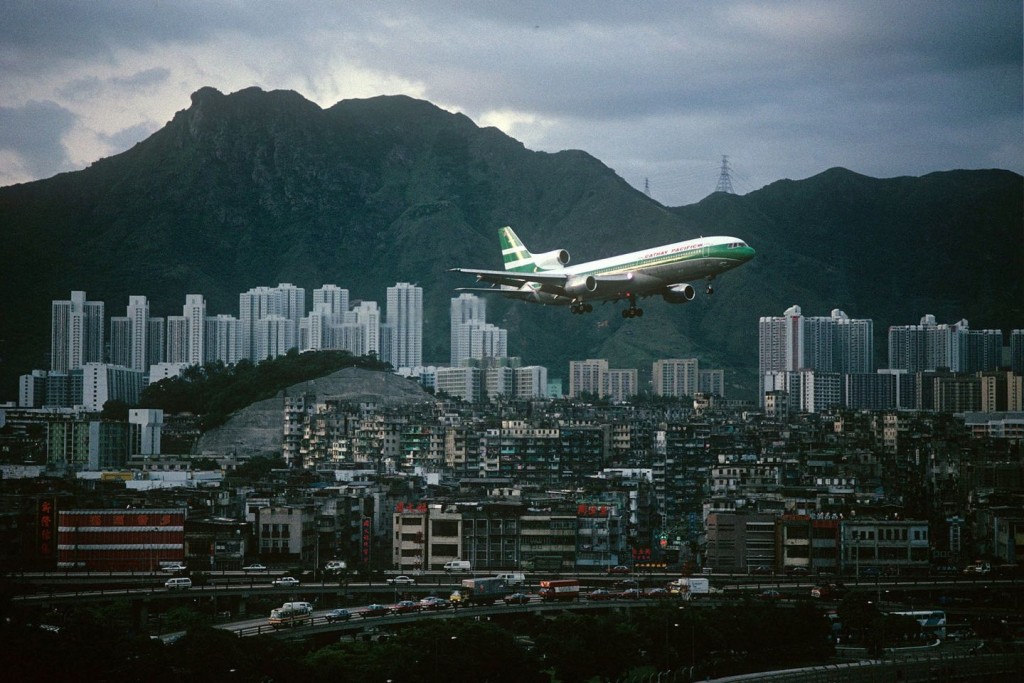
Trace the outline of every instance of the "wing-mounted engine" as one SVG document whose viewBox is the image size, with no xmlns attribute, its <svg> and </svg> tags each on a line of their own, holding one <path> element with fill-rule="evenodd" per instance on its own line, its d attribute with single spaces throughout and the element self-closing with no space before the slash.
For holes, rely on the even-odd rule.
<svg viewBox="0 0 1024 683">
<path fill-rule="evenodd" d="M 557 249 L 549 252 L 533 255 L 534 264 L 539 268 L 543 270 L 557 269 L 569 263 L 570 257 L 569 252 L 563 249 Z"/>
<path fill-rule="evenodd" d="M 591 299 L 612 298 L 624 298 L 628 296 L 628 290 L 634 282 L 634 277 L 632 273 L 610 275 L 579 275 L 568 279 L 564 286 L 566 294 L 575 298 Z"/>
<path fill-rule="evenodd" d="M 689 284 L 684 284 L 675 285 L 665 288 L 662 293 L 663 298 L 666 302 L 675 304 L 680 303 L 686 303 L 693 300 L 695 296 L 695 289 Z"/>
<path fill-rule="evenodd" d="M 568 279 L 564 287 L 566 294 L 575 298 L 584 297 L 591 295 L 597 290 L 597 280 L 592 276 L 579 276 Z"/>
</svg>

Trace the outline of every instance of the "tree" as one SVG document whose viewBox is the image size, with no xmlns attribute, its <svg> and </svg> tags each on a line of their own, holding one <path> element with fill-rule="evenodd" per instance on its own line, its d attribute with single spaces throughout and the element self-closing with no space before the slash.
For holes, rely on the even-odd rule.
<svg viewBox="0 0 1024 683">
<path fill-rule="evenodd" d="M 129 404 L 120 400 L 108 400 L 103 405 L 101 413 L 101 419 L 106 420 L 122 422 L 127 422 L 129 414 Z"/>
<path fill-rule="evenodd" d="M 582 683 L 595 676 L 602 676 L 614 679 L 638 663 L 641 639 L 634 625 L 616 618 L 588 615 L 562 615 L 546 623 L 536 640 L 537 650 L 546 663 L 553 667 L 556 677 L 567 683 Z"/>
</svg>

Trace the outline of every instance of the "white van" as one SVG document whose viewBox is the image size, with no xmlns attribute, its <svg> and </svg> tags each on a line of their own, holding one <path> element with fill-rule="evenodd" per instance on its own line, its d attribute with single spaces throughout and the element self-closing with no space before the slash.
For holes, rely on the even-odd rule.
<svg viewBox="0 0 1024 683">
<path fill-rule="evenodd" d="M 173 590 L 174 589 L 190 589 L 192 586 L 192 582 L 190 578 L 184 577 L 180 577 L 178 578 L 171 578 L 165 582 L 165 588 Z"/>
<path fill-rule="evenodd" d="M 467 572 L 472 571 L 471 562 L 463 560 L 452 560 L 444 565 L 444 570 L 447 572 Z"/>
<path fill-rule="evenodd" d="M 497 577 L 503 580 L 507 586 L 511 587 L 522 586 L 525 582 L 525 575 L 521 572 L 507 572 L 497 574 Z"/>
</svg>

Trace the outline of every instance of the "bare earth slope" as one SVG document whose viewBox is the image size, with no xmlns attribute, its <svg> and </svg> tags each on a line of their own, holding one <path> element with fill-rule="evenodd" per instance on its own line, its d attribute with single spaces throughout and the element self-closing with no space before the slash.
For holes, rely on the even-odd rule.
<svg viewBox="0 0 1024 683">
<path fill-rule="evenodd" d="M 329 398 L 354 403 L 399 404 L 426 403 L 434 400 L 433 396 L 423 390 L 417 383 L 389 373 L 370 371 L 358 368 L 346 368 L 326 376 L 293 385 L 273 398 L 255 403 L 239 411 L 230 417 L 227 423 L 202 435 L 196 445 L 196 452 L 203 454 L 234 454 L 245 457 L 281 454 L 283 434 L 282 422 L 285 395 L 307 394 L 322 400 Z"/>
</svg>

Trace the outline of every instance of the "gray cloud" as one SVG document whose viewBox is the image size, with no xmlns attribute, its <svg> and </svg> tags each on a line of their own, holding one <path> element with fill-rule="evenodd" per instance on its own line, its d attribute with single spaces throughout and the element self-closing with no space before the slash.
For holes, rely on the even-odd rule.
<svg viewBox="0 0 1024 683">
<path fill-rule="evenodd" d="M 21 107 L 0 107 L 0 150 L 12 151 L 22 160 L 27 169 L 37 177 L 45 177 L 70 169 L 67 152 L 61 140 L 76 122 L 76 116 L 52 101 L 32 101 Z"/>
<path fill-rule="evenodd" d="M 119 76 L 102 79 L 92 76 L 76 79 L 58 88 L 57 92 L 60 96 L 73 100 L 77 100 L 101 96 L 104 92 L 122 90 L 151 89 L 164 84 L 170 76 L 170 71 L 166 68 L 150 68 L 125 76 Z"/>
<path fill-rule="evenodd" d="M 119 150 L 125 150 L 144 140 L 159 129 L 161 125 L 151 121 L 134 125 L 111 134 L 99 134 L 98 137 L 112 148 Z"/>
<path fill-rule="evenodd" d="M 714 188 L 721 153 L 730 154 L 749 191 L 782 177 L 803 178 L 838 164 L 875 176 L 918 175 L 936 170 L 1001 166 L 1024 172 L 1021 4 L 1002 0 L 817 1 L 680 3 L 661 0 L 575 4 L 534 1 L 473 3 L 401 0 L 390 2 L 277 1 L 243 5 L 225 0 L 66 2 L 12 2 L 0 27 L 0 69 L 51 88 L 33 97 L 90 107 L 131 108 L 139 93 L 160 96 L 164 109 L 139 111 L 137 132 L 187 106 L 187 92 L 209 84 L 227 92 L 250 86 L 296 88 L 328 107 L 325 97 L 346 97 L 351 69 L 380 75 L 382 93 L 405 82 L 427 100 L 459 110 L 478 121 L 498 110 L 513 113 L 510 132 L 535 150 L 583 149 L 596 156 L 638 187 L 651 178 L 655 198 L 671 205 L 698 200 Z M 97 137 L 111 144 L 134 135 L 107 132 Z M 0 85 L 0 103 L 19 99 Z M 156 64 L 153 55 L 177 61 Z"/>
</svg>

